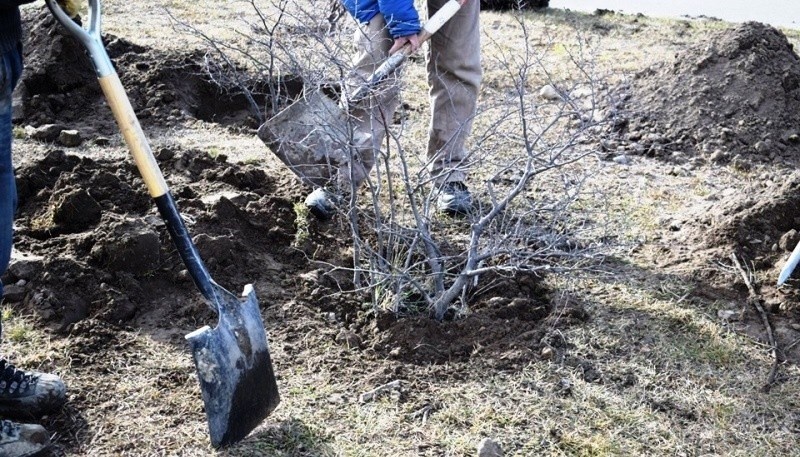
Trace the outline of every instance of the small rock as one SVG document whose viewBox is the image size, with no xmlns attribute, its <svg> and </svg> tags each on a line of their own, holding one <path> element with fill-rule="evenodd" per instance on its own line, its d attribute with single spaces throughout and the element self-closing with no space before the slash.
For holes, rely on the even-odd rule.
<svg viewBox="0 0 800 457">
<path fill-rule="evenodd" d="M 630 160 L 627 156 L 623 154 L 624 155 L 619 155 L 614 157 L 612 160 L 616 163 L 622 165 L 628 165 L 630 164 Z"/>
<path fill-rule="evenodd" d="M 317 269 L 301 274 L 298 276 L 303 280 L 308 282 L 315 283 L 319 282 L 320 277 L 322 273 L 322 269 Z"/>
<path fill-rule="evenodd" d="M 779 240 L 778 244 L 779 248 L 783 250 L 788 252 L 793 250 L 800 240 L 800 235 L 796 229 L 791 229 L 782 235 Z"/>
<path fill-rule="evenodd" d="M 62 130 L 58 137 L 58 142 L 66 147 L 76 147 L 80 145 L 83 141 L 83 140 L 78 130 Z"/>
<path fill-rule="evenodd" d="M 788 141 L 792 143 L 796 143 L 800 142 L 800 136 L 797 134 L 793 134 L 787 137 Z"/>
<path fill-rule="evenodd" d="M 25 299 L 26 291 L 24 287 L 18 286 L 16 284 L 12 284 L 4 287 L 3 292 L 3 299 L 9 302 L 14 303 L 21 302 Z"/>
<path fill-rule="evenodd" d="M 546 100 L 555 101 L 561 100 L 562 98 L 558 91 L 556 90 L 554 86 L 550 85 L 545 85 L 540 89 L 539 94 L 540 97 Z"/>
<path fill-rule="evenodd" d="M 157 151 L 155 155 L 158 161 L 164 162 L 171 160 L 175 157 L 175 153 L 172 149 L 164 147 L 166 148 L 161 148 Z"/>
<path fill-rule="evenodd" d="M 342 330 L 336 337 L 335 341 L 340 344 L 346 344 L 348 348 L 359 348 L 361 345 L 361 339 L 358 335 L 353 332 Z"/>
<path fill-rule="evenodd" d="M 650 133 L 645 136 L 645 140 L 652 143 L 660 143 L 664 142 L 662 136 L 656 133 Z"/>
<path fill-rule="evenodd" d="M 97 136 L 93 141 L 95 145 L 100 146 L 107 146 L 111 144 L 111 139 L 107 137 L 101 136 Z"/>
<path fill-rule="evenodd" d="M 759 141 L 755 143 L 754 148 L 758 153 L 765 153 L 768 149 L 767 143 L 763 141 Z"/>
<path fill-rule="evenodd" d="M 546 347 L 542 348 L 541 353 L 542 357 L 546 359 L 552 359 L 555 353 L 554 352 L 552 348 L 548 346 L 549 347 Z"/>
<path fill-rule="evenodd" d="M 59 136 L 64 127 L 56 124 L 46 124 L 34 129 L 30 130 L 26 129 L 26 133 L 30 138 L 38 141 L 49 142 L 54 142 Z"/>
<path fill-rule="evenodd" d="M 20 287 L 26 286 L 27 282 L 25 279 L 19 279 L 15 284 Z"/>
<path fill-rule="evenodd" d="M 15 277 L 20 279 L 29 281 L 36 277 L 38 273 L 42 270 L 42 262 L 41 258 L 36 258 L 34 259 L 23 259 L 13 262 L 9 267 L 9 272 Z"/>
<path fill-rule="evenodd" d="M 709 160 L 714 163 L 718 163 L 726 159 L 726 153 L 721 149 L 715 149 L 711 155 L 710 154 Z"/>
<path fill-rule="evenodd" d="M 101 218 L 102 208 L 98 202 L 88 193 L 86 189 L 75 189 L 67 191 L 55 197 L 51 203 L 53 207 L 53 222 L 62 226 L 74 229 L 81 229 L 89 227 L 99 222 Z"/>
<path fill-rule="evenodd" d="M 484 438 L 479 444 L 477 448 L 477 453 L 478 457 L 503 457 L 504 455 L 503 451 L 499 444 L 490 438 Z"/>
</svg>

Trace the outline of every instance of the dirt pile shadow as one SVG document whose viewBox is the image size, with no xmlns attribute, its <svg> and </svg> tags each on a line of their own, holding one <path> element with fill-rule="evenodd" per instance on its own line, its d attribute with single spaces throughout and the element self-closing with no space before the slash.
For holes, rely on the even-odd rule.
<svg viewBox="0 0 800 457">
<path fill-rule="evenodd" d="M 626 89 L 628 100 L 619 114 L 622 119 L 614 123 L 614 130 L 623 143 L 631 145 L 630 150 L 646 155 L 675 158 L 677 150 L 691 157 L 700 156 L 715 162 L 788 162 L 795 165 L 800 159 L 800 128 L 797 123 L 797 114 L 800 110 L 800 58 L 782 32 L 770 26 L 754 22 L 748 22 L 729 29 L 712 32 L 701 42 L 677 53 L 673 62 L 656 65 L 638 74 Z"/>
</svg>

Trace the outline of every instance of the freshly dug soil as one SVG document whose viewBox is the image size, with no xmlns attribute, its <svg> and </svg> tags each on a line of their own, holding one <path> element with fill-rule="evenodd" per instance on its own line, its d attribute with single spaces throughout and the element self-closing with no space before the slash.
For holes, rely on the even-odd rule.
<svg viewBox="0 0 800 457">
<path fill-rule="evenodd" d="M 207 64 L 204 52 L 197 50 L 182 53 L 148 49 L 112 35 L 104 35 L 103 40 L 138 118 L 146 125 L 174 126 L 188 119 L 199 119 L 231 126 L 258 128 L 257 111 L 271 105 L 266 102 L 271 97 L 290 98 L 302 92 L 303 85 L 299 78 L 288 76 L 278 78 L 274 81 L 260 81 L 225 66 L 215 66 L 213 71 Z M 28 32 L 23 44 L 25 69 L 15 95 L 15 122 L 36 126 L 52 124 L 70 128 L 80 127 L 81 132 L 107 135 L 116 132 L 116 126 L 97 82 L 95 72 L 87 54 L 80 42 L 59 25 L 45 8 L 38 14 L 27 19 L 24 26 Z M 237 72 L 242 83 L 225 87 L 214 81 L 212 72 Z M 251 106 L 244 92 L 249 93 L 259 108 Z"/>
<path fill-rule="evenodd" d="M 354 334 L 360 346 L 409 363 L 445 363 L 491 353 L 503 354 L 504 364 L 537 357 L 553 311 L 539 276 L 483 277 L 474 289 L 493 292 L 470 293 L 470 311 L 465 317 L 437 324 L 425 315 L 396 316 L 363 307 L 364 295 L 355 292 L 347 274 L 320 271 L 318 262 L 346 268 L 352 264 L 350 235 L 344 224 L 310 224 L 300 242 L 294 206 L 305 192 L 290 174 L 247 164 L 230 163 L 225 156 L 212 157 L 204 151 L 161 148 L 155 154 L 202 256 L 215 281 L 234 292 L 253 282 L 264 309 L 291 303 L 293 320 L 286 329 L 311 325 L 341 327 L 343 343 L 352 344 Z M 17 171 L 19 210 L 16 248 L 23 254 L 4 277 L 5 284 L 25 283 L 14 290 L 14 297 L 57 330 L 68 333 L 82 320 L 143 328 L 191 328 L 200 320 L 211 322 L 215 317 L 202 301 L 178 256 L 131 160 L 87 159 L 51 147 L 42 158 L 25 162 Z M 212 85 L 202 65 L 202 53 L 190 50 L 186 55 L 161 53 L 107 35 L 105 44 L 145 128 L 183 122 L 191 117 L 207 121 L 245 125 L 254 120 L 241 94 Z M 95 79 L 94 73 L 79 43 L 59 27 L 45 10 L 27 23 L 31 36 L 26 42 L 26 70 L 17 96 L 21 101 L 17 122 L 24 125 L 80 125 L 81 131 L 111 134 L 117 131 Z M 559 312 L 559 325 L 588 318 L 577 301 Z M 303 88 L 285 77 L 279 86 L 281 96 L 290 96 Z M 339 316 L 333 325 L 329 313 Z"/>
<path fill-rule="evenodd" d="M 708 39 L 676 54 L 674 61 L 657 65 L 638 74 L 630 85 L 627 107 L 632 111 L 614 126 L 622 139 L 642 145 L 633 149 L 644 154 L 667 157 L 674 151 L 711 157 L 713 161 L 744 160 L 755 162 L 796 163 L 800 158 L 800 129 L 796 120 L 800 109 L 800 58 L 783 33 L 770 26 L 754 22 L 748 22 L 729 29 L 711 33 Z"/>
</svg>

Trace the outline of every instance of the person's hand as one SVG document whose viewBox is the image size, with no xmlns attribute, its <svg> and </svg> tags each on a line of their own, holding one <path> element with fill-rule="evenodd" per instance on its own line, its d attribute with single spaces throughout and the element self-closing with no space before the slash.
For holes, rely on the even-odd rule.
<svg viewBox="0 0 800 457">
<path fill-rule="evenodd" d="M 80 9 L 81 4 L 81 0 L 57 0 L 57 2 L 62 9 L 69 17 L 73 19 L 77 17 Z"/>
<path fill-rule="evenodd" d="M 389 49 L 389 56 L 395 53 L 405 46 L 406 44 L 410 44 L 411 47 L 410 52 L 411 53 L 415 52 L 421 45 L 420 40 L 418 34 L 395 38 L 393 46 Z"/>
</svg>

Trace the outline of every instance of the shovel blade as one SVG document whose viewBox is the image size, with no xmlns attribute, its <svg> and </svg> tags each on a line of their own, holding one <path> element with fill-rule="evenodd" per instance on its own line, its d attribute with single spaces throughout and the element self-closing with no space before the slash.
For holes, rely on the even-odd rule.
<svg viewBox="0 0 800 457">
<path fill-rule="evenodd" d="M 244 438 L 276 408 L 280 399 L 268 346 L 267 337 L 254 291 L 250 285 L 246 286 L 241 300 L 229 292 L 216 285 L 219 299 L 219 322 L 216 328 L 204 327 L 185 336 L 191 347 L 204 402 L 212 445 L 218 447 L 234 443 Z"/>
<path fill-rule="evenodd" d="M 348 163 L 349 151 L 352 135 L 352 129 L 348 122 L 348 116 L 336 102 L 330 98 L 321 90 L 306 94 L 260 126 L 258 136 L 281 161 L 286 165 L 305 183 L 314 187 L 322 187 L 330 183 L 335 176 L 337 170 Z"/>
</svg>

